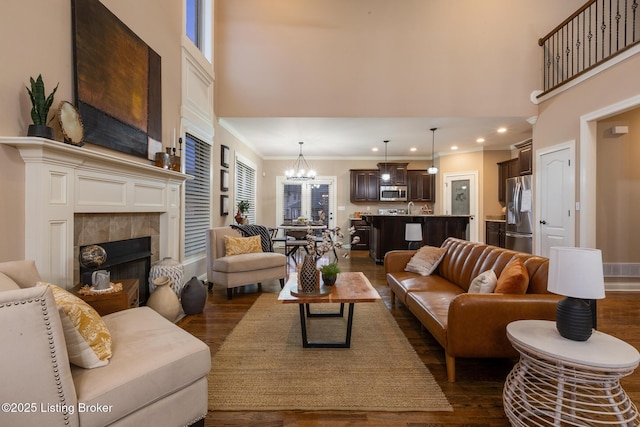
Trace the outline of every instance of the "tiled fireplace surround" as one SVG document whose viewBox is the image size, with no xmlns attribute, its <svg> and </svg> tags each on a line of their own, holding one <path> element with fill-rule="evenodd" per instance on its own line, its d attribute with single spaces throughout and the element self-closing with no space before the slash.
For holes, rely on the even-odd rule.
<svg viewBox="0 0 640 427">
<path fill-rule="evenodd" d="M 165 257 L 180 258 L 181 191 L 187 175 L 159 168 L 143 161 L 134 161 L 114 155 L 40 138 L 0 137 L 0 144 L 16 147 L 25 164 L 25 259 L 34 259 L 44 280 L 69 288 L 79 281 L 78 247 L 82 245 L 140 237 L 151 236 L 152 262 Z"/>
<path fill-rule="evenodd" d="M 79 283 L 79 248 L 84 245 L 132 239 L 142 237 L 151 237 L 151 264 L 159 260 L 160 246 L 160 215 L 156 213 L 145 213 L 135 214 L 126 213 L 122 214 L 74 214 L 74 283 Z"/>
</svg>

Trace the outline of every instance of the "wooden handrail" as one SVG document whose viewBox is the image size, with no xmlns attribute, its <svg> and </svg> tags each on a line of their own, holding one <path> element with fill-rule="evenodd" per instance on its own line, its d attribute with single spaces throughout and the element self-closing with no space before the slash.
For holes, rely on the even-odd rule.
<svg viewBox="0 0 640 427">
<path fill-rule="evenodd" d="M 547 40 L 575 18 L 597 1 L 598 0 L 590 0 L 570 16 L 557 26 L 544 37 L 539 39 L 538 42 L 539 46 L 543 46 L 544 42 Z"/>
</svg>

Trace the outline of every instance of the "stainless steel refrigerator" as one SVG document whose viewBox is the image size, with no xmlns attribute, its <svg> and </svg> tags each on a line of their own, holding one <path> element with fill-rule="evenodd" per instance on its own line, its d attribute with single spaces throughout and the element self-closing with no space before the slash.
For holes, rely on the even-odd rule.
<svg viewBox="0 0 640 427">
<path fill-rule="evenodd" d="M 532 202 L 533 202 L 531 185 L 532 181 L 532 175 L 526 175 L 507 179 L 506 184 L 506 225 L 505 244 L 506 248 L 522 252 L 532 253 L 533 209 Z"/>
</svg>

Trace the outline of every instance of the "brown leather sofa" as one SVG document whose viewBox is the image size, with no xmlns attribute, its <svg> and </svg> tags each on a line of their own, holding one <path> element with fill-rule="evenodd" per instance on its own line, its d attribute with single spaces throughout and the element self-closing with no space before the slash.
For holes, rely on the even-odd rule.
<svg viewBox="0 0 640 427">
<path fill-rule="evenodd" d="M 476 358 L 517 357 L 518 353 L 512 347 L 506 336 L 506 325 L 516 320 L 529 319 L 555 320 L 557 302 L 562 297 L 547 292 L 548 259 L 492 246 L 448 237 L 442 245 L 447 250 L 442 260 L 432 275 L 424 276 L 404 270 L 406 265 L 416 251 L 412 250 L 399 250 L 387 252 L 384 259 L 387 282 L 391 292 L 391 303 L 393 308 L 396 297 L 411 311 L 444 348 L 449 382 L 455 382 L 455 357 Z M 497 277 L 514 256 L 521 258 L 528 272 L 530 280 L 526 294 L 467 294 L 471 281 L 485 270 L 493 269 Z"/>
</svg>

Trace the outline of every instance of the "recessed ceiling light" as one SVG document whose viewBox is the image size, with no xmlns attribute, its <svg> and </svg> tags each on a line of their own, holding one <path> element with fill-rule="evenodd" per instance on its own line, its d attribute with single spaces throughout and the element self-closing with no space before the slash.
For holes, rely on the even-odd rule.
<svg viewBox="0 0 640 427">
<path fill-rule="evenodd" d="M 458 148 L 458 146 L 451 146 L 451 150 L 457 150 Z"/>
<path fill-rule="evenodd" d="M 417 148 L 416 147 L 412 147 L 411 146 L 410 151 L 413 152 L 417 151 Z"/>
<path fill-rule="evenodd" d="M 371 149 L 373 150 L 372 151 L 376 152 L 380 150 L 376 147 L 375 147 Z"/>
<path fill-rule="evenodd" d="M 497 129 L 498 134 L 499 133 L 503 133 L 507 131 L 508 130 L 504 127 L 501 127 Z"/>
<path fill-rule="evenodd" d="M 481 143 L 485 142 L 485 139 L 481 137 L 477 139 L 476 140 L 477 143 Z"/>
</svg>

